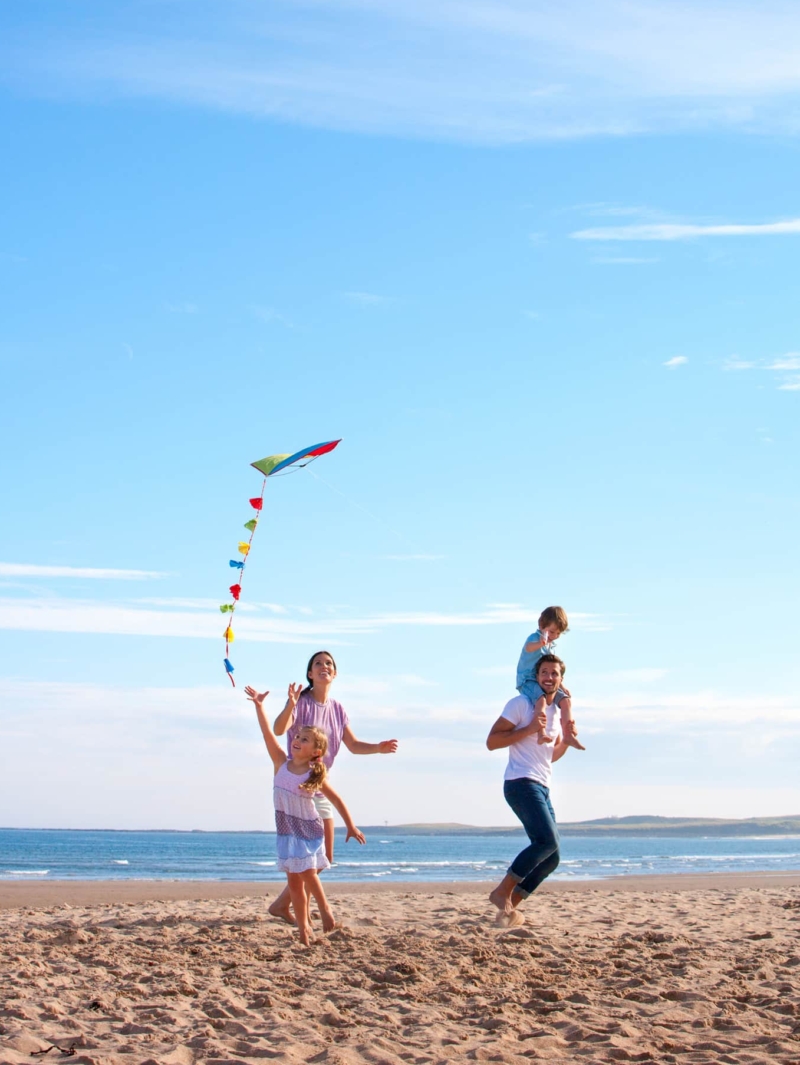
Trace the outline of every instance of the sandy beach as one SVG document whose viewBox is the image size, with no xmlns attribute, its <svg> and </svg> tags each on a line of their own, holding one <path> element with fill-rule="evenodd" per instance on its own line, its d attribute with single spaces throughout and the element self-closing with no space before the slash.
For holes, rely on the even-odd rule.
<svg viewBox="0 0 800 1065">
<path fill-rule="evenodd" d="M 489 885 L 339 884 L 329 892 L 341 928 L 304 950 L 289 927 L 268 917 L 265 901 L 276 896 L 279 885 L 130 882 L 1 883 L 0 888 L 0 1062 L 62 1061 L 111 1065 L 261 1062 L 378 1063 L 580 1061 L 587 1062 L 800 1063 L 800 874 L 750 874 L 550 883 L 526 905 L 524 927 L 497 929 L 486 896 Z"/>
</svg>

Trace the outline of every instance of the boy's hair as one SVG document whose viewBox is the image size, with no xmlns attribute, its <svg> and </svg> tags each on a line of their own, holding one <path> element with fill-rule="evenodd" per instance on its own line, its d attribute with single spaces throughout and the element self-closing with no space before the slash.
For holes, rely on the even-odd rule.
<svg viewBox="0 0 800 1065">
<path fill-rule="evenodd" d="M 546 608 L 541 614 L 538 621 L 538 626 L 540 630 L 545 627 L 552 625 L 556 625 L 559 629 L 561 634 L 568 631 L 568 620 L 567 615 L 563 608 L 559 606 L 551 606 Z"/>
<path fill-rule="evenodd" d="M 322 760 L 328 749 L 328 741 L 326 733 L 322 730 L 314 726 L 303 726 L 298 733 L 311 733 L 316 743 L 318 753 L 312 762 L 309 776 L 305 782 L 299 786 L 301 790 L 305 790 L 312 794 L 318 791 L 320 786 L 327 777 L 327 768 Z"/>
<path fill-rule="evenodd" d="M 565 663 L 557 656 L 553 654 L 543 654 L 537 662 L 535 668 L 535 676 L 538 680 L 539 671 L 542 665 L 546 663 L 554 663 L 559 665 L 563 679 L 566 669 Z"/>
<path fill-rule="evenodd" d="M 303 689 L 303 693 L 311 691 L 313 688 L 313 682 L 311 681 L 310 674 L 314 662 L 317 656 L 324 654 L 328 656 L 333 663 L 334 671 L 338 672 L 335 660 L 330 652 L 322 650 L 312 654 L 308 662 L 306 672 L 307 687 Z"/>
</svg>

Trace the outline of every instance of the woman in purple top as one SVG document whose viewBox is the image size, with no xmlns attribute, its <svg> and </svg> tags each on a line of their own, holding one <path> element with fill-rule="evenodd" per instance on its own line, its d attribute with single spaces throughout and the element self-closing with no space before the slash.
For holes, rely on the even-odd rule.
<svg viewBox="0 0 800 1065">
<path fill-rule="evenodd" d="M 338 671 L 333 657 L 328 651 L 318 651 L 310 657 L 306 672 L 307 685 L 304 689 L 300 684 L 289 684 L 287 703 L 274 722 L 274 733 L 279 736 L 288 731 L 288 750 L 296 733 L 303 727 L 312 726 L 322 729 L 328 738 L 328 748 L 323 760 L 330 770 L 342 743 L 352 754 L 392 754 L 397 750 L 398 742 L 395 738 L 372 744 L 358 740 L 352 732 L 346 712 L 339 702 L 330 698 L 330 689 Z M 333 807 L 322 794 L 314 795 L 314 802 L 323 823 L 325 850 L 328 860 L 333 863 L 334 839 Z M 291 913 L 289 892 L 285 890 L 269 907 L 269 913 L 295 924 Z"/>
</svg>

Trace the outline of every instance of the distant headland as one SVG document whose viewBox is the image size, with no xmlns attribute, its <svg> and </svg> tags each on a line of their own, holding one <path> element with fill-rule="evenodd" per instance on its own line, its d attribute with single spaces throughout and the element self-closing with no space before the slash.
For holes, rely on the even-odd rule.
<svg viewBox="0 0 800 1065">
<path fill-rule="evenodd" d="M 640 836 L 644 837 L 665 836 L 720 836 L 727 837 L 800 835 L 800 816 L 740 819 L 682 818 L 642 815 L 620 817 L 608 817 L 573 823 L 561 822 L 557 825 L 562 836 Z M 509 826 L 495 827 L 474 826 L 455 823 L 416 823 L 390 826 L 372 826 L 370 831 L 393 835 L 429 835 L 480 834 L 517 835 L 522 832 L 522 828 Z"/>
</svg>

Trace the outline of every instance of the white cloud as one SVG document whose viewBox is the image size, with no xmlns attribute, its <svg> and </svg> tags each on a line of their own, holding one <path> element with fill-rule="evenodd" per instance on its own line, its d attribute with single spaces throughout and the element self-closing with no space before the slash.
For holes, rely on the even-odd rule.
<svg viewBox="0 0 800 1065">
<path fill-rule="evenodd" d="M 382 557 L 387 560 L 398 561 L 437 561 L 445 558 L 447 556 L 434 554 L 391 554 Z"/>
<path fill-rule="evenodd" d="M 181 302 L 183 303 L 170 304 L 166 304 L 166 308 L 169 312 L 174 313 L 192 315 L 197 314 L 199 309 L 196 304 L 189 302 Z"/>
<path fill-rule="evenodd" d="M 228 615 L 219 614 L 218 605 L 206 613 L 181 609 L 152 609 L 135 602 L 101 602 L 60 598 L 29 599 L 0 597 L 0 629 L 18 630 L 218 639 L 222 637 Z M 303 619 L 284 616 L 263 617 L 249 604 L 250 610 L 237 611 L 233 624 L 236 639 L 271 643 L 299 643 L 312 636 L 338 641 L 349 636 L 374 632 L 397 626 L 434 627 L 474 627 L 510 624 L 534 624 L 539 613 L 514 606 L 496 605 L 472 613 L 402 612 L 367 615 L 361 617 L 315 616 L 310 608 L 298 607 L 294 609 Z M 573 628 L 604 631 L 611 627 L 609 623 L 597 615 L 570 613 Z M 281 611 L 275 604 L 265 604 L 273 615 Z"/>
<path fill-rule="evenodd" d="M 0 562 L 0 577 L 47 578 L 65 578 L 132 581 L 165 578 L 167 574 L 158 572 L 126 569 L 96 568 L 26 564 L 4 563 Z"/>
<path fill-rule="evenodd" d="M 796 353 L 790 353 L 775 359 L 766 368 L 774 371 L 800 371 L 800 354 Z"/>
<path fill-rule="evenodd" d="M 290 319 L 274 308 L 269 306 L 251 305 L 250 310 L 253 315 L 261 321 L 270 324 L 276 323 L 291 329 L 295 326 Z"/>
<path fill-rule="evenodd" d="M 684 365 L 688 363 L 688 358 L 684 356 L 676 356 L 663 363 L 664 366 L 671 369 L 675 369 L 679 366 Z"/>
<path fill-rule="evenodd" d="M 91 34 L 75 14 L 51 21 L 45 35 L 34 16 L 16 18 L 18 27 L 0 48 L 0 70 L 15 87 L 48 94 L 155 99 L 326 128 L 493 143 L 712 128 L 797 133 L 797 99 L 800 94 L 800 10 L 782 0 L 765 0 L 760 5 L 724 0 L 711 4 L 566 0 L 559 4 L 532 4 L 527 0 L 440 0 L 435 5 L 421 0 L 332 0 L 328 3 L 244 0 L 210 0 L 202 5 L 177 3 L 159 6 L 160 18 L 144 24 L 124 6 L 89 2 Z"/>
<path fill-rule="evenodd" d="M 621 688 L 609 694 L 593 695 L 590 688 L 575 710 L 576 720 L 589 731 L 604 731 L 669 733 L 680 727 L 690 727 L 694 735 L 704 731 L 731 732 L 753 727 L 753 699 L 746 696 L 729 696 L 715 691 L 643 693 L 631 689 L 632 678 L 620 680 Z M 793 733 L 800 731 L 800 700 L 791 697 L 759 696 L 759 722 L 768 721 L 771 727 L 778 726 Z M 653 682 L 645 677 L 640 679 L 643 684 Z"/>
<path fill-rule="evenodd" d="M 750 370 L 757 367 L 759 363 L 752 361 L 744 360 L 737 357 L 733 357 L 726 360 L 723 365 L 723 370 L 736 372 Z"/>
<path fill-rule="evenodd" d="M 652 264 L 661 261 L 656 257 L 649 258 L 645 257 L 595 257 L 591 261 L 596 264 L 607 265 L 631 265 Z"/>
<path fill-rule="evenodd" d="M 767 371 L 782 375 L 781 382 L 776 386 L 778 391 L 800 391 L 800 353 L 790 352 L 784 355 L 770 359 L 750 360 L 743 360 L 735 356 L 723 362 L 723 369 L 727 371 L 745 371 L 758 370 Z"/>
<path fill-rule="evenodd" d="M 713 225 L 668 223 L 621 226 L 597 227 L 576 231 L 570 234 L 572 239 L 588 241 L 679 241 L 714 236 L 747 236 L 800 235 L 800 217 L 780 222 L 753 224 L 729 224 Z"/>
</svg>

